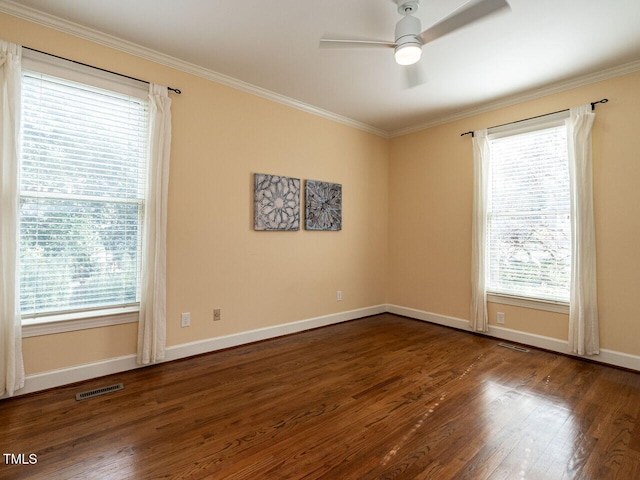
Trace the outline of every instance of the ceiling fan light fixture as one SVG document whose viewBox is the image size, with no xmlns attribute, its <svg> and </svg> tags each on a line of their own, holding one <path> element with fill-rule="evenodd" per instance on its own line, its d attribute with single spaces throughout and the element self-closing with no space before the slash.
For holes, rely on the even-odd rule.
<svg viewBox="0 0 640 480">
<path fill-rule="evenodd" d="M 422 47 L 416 44 L 409 43 L 409 44 L 400 45 L 396 47 L 394 55 L 397 64 L 405 66 L 412 65 L 416 63 L 420 60 L 422 52 Z"/>
<path fill-rule="evenodd" d="M 401 6 L 407 10 L 405 16 L 397 22 L 395 30 L 395 37 L 396 45 L 394 54 L 396 62 L 400 65 L 411 65 L 416 63 L 420 60 L 422 52 L 422 45 L 417 36 L 421 30 L 421 23 L 419 19 L 410 14 L 418 8 L 418 2 L 406 2 Z"/>
</svg>

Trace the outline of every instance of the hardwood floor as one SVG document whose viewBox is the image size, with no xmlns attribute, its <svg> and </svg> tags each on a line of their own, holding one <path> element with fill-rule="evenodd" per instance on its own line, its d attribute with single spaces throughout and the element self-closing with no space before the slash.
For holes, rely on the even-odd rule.
<svg viewBox="0 0 640 480">
<path fill-rule="evenodd" d="M 640 374 L 580 361 L 533 349 L 528 354 L 500 347 L 497 340 L 385 314 L 193 358 L 110 376 L 76 385 L 0 402 L 0 453 L 19 455 L 0 460 L 0 479 L 332 479 L 457 479 L 608 479 L 631 480 L 640 478 Z M 126 384 L 124 390 L 78 402 L 75 393 L 119 382 Z M 20 459 L 29 465 L 6 465 Z"/>
</svg>

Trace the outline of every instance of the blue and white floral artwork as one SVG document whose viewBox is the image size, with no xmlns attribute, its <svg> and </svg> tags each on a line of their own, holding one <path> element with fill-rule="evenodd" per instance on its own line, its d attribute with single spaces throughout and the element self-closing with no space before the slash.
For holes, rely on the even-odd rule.
<svg viewBox="0 0 640 480">
<path fill-rule="evenodd" d="M 312 230 L 338 231 L 342 229 L 342 185 L 340 184 L 307 180 L 305 186 L 305 229 Z"/>
<path fill-rule="evenodd" d="M 254 174 L 254 230 L 278 230 L 291 231 L 300 230 L 300 205 L 301 183 L 300 179 L 276 175 Z"/>
</svg>

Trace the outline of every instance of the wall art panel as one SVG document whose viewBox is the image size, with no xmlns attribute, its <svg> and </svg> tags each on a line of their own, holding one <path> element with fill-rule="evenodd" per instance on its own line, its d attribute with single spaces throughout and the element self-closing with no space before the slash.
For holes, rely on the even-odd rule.
<svg viewBox="0 0 640 480">
<path fill-rule="evenodd" d="M 338 231 L 342 229 L 342 185 L 338 184 L 311 180 L 307 180 L 305 186 L 305 228 L 308 230 L 319 230 Z"/>
<path fill-rule="evenodd" d="M 300 230 L 300 205 L 301 179 L 276 175 L 260 174 L 254 174 L 254 229 L 262 231 L 266 230 L 273 231 L 283 230 L 288 231 Z"/>
</svg>

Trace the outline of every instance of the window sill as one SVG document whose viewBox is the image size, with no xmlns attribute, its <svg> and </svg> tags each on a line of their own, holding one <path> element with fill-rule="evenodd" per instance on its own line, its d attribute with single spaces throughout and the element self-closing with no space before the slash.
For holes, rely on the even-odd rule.
<svg viewBox="0 0 640 480">
<path fill-rule="evenodd" d="M 489 302 L 508 305 L 528 308 L 547 311 L 564 314 L 569 314 L 569 303 L 566 302 L 543 300 L 508 295 L 493 293 L 487 293 L 487 301 Z"/>
<path fill-rule="evenodd" d="M 25 319 L 22 322 L 22 337 L 25 338 L 80 330 L 94 328 L 138 322 L 139 314 L 139 305 L 127 307 L 92 311 L 86 311 L 72 314 L 56 315 Z"/>
</svg>

